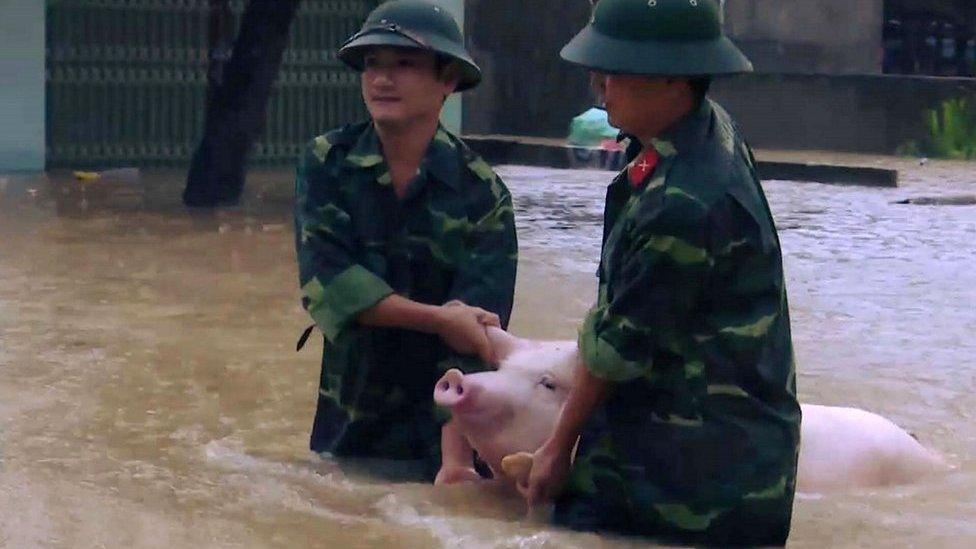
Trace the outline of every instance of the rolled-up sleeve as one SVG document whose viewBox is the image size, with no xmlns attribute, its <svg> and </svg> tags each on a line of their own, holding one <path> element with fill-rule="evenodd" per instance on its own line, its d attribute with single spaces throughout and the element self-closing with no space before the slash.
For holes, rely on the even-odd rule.
<svg viewBox="0 0 976 549">
<path fill-rule="evenodd" d="M 613 258 L 613 272 L 605 272 L 597 304 L 590 310 L 580 328 L 578 342 L 583 362 L 594 376 L 617 383 L 652 375 L 656 356 L 669 352 L 681 356 L 694 332 L 703 283 L 714 262 L 707 249 L 704 217 L 695 205 L 683 205 L 680 200 L 653 218 L 632 223 L 633 233 L 626 238 L 626 249 Z"/>
<path fill-rule="evenodd" d="M 303 295 L 302 303 L 321 331 L 332 342 L 351 323 L 358 314 L 394 292 L 392 288 L 379 276 L 357 262 L 352 220 L 340 201 L 339 184 L 328 162 L 328 143 L 319 138 L 309 145 L 299 162 L 296 176 L 295 231 L 300 283 Z"/>
<path fill-rule="evenodd" d="M 578 343 L 581 357 L 587 368 L 594 376 L 614 382 L 621 382 L 640 377 L 645 373 L 644 365 L 645 361 L 650 363 L 650 357 L 639 357 L 635 360 L 628 360 L 618 352 L 616 346 L 626 342 L 626 337 L 633 337 L 637 335 L 623 333 L 618 329 L 610 338 L 609 329 L 605 322 L 606 312 L 606 307 L 598 305 L 589 311 L 580 329 Z"/>
</svg>

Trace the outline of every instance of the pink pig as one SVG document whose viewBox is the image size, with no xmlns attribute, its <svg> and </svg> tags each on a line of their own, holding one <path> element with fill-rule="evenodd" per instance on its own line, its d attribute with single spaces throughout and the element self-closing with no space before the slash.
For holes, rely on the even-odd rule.
<svg viewBox="0 0 976 549">
<path fill-rule="evenodd" d="M 573 368 L 577 359 L 577 344 L 572 341 L 535 341 L 518 338 L 496 328 L 489 328 L 489 334 L 500 362 L 498 370 L 466 375 L 455 369 L 450 370 L 435 384 L 434 397 L 437 404 L 450 410 L 453 418 L 442 430 L 442 466 L 434 484 L 444 484 L 482 480 L 471 466 L 472 450 L 476 450 L 498 479 L 502 473 L 501 462 L 504 457 L 521 452 L 533 452 L 543 444 L 551 432 L 573 383 Z M 801 442 L 797 478 L 798 492 L 820 493 L 847 488 L 909 483 L 935 472 L 948 470 L 947 465 L 939 456 L 920 445 L 911 435 L 883 417 L 858 409 L 802 404 Z"/>
</svg>

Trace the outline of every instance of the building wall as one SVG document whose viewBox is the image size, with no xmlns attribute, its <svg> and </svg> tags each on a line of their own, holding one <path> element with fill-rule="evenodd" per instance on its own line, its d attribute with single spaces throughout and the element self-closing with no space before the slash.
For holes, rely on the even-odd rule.
<svg viewBox="0 0 976 549">
<path fill-rule="evenodd" d="M 463 98 L 463 94 L 452 94 L 445 103 L 441 117 L 442 124 L 450 131 L 457 134 L 461 131 Z M 464 26 L 465 0 L 430 0 L 447 9 L 447 10 L 458 22 L 463 32 Z"/>
<path fill-rule="evenodd" d="M 963 97 L 976 97 L 976 79 L 908 76 L 846 75 L 753 74 L 715 81 L 711 96 L 725 107 L 739 124 L 747 140 L 755 147 L 779 149 L 804 149 L 893 154 L 910 142 L 923 143 L 930 134 L 925 122 L 927 111 L 939 108 L 943 101 Z"/>
<path fill-rule="evenodd" d="M 559 58 L 559 51 L 589 19 L 590 5 L 584 0 L 549 0 L 545 2 L 528 2 L 524 0 L 465 0 L 465 30 L 468 49 L 483 71 L 483 81 L 480 86 L 465 94 L 463 128 L 466 133 L 488 134 L 492 133 L 558 137 L 566 136 L 570 119 L 592 103 L 586 70 L 570 65 Z"/>
<path fill-rule="evenodd" d="M 727 0 L 725 4 L 725 24 L 728 33 L 753 62 L 757 71 L 766 73 L 875 74 L 881 73 L 882 61 L 883 0 Z"/>
<path fill-rule="evenodd" d="M 28 171 L 43 170 L 45 158 L 45 35 L 44 2 L 36 0 L 0 0 L 0 60 L 0 171 Z"/>
<path fill-rule="evenodd" d="M 466 0 L 466 32 L 469 49 L 484 71 L 484 82 L 479 88 L 465 94 L 463 129 L 466 133 L 494 133 L 558 137 L 565 136 L 570 119 L 590 106 L 592 98 L 588 88 L 586 72 L 561 60 L 558 52 L 589 20 L 590 4 L 582 0 L 550 0 L 546 2 L 526 2 L 522 0 Z M 726 0 L 725 5 L 725 24 L 730 35 L 752 60 L 758 73 L 859 74 L 881 73 L 883 12 L 883 0 Z"/>
<path fill-rule="evenodd" d="M 882 17 L 882 0 L 727 0 L 725 21 L 735 41 L 751 56 L 758 73 L 716 80 L 712 96 L 728 108 L 754 146 L 787 149 L 819 149 L 871 153 L 893 153 L 910 141 L 922 142 L 927 136 L 923 113 L 950 98 L 976 95 L 976 79 L 880 76 Z M 552 0 L 548 2 L 525 2 L 521 0 L 466 0 L 466 29 L 469 48 L 484 72 L 483 85 L 465 95 L 463 132 L 470 134 L 506 134 L 565 138 L 571 118 L 590 107 L 593 100 L 587 84 L 587 72 L 562 61 L 557 53 L 589 19 L 589 3 L 582 0 Z"/>
</svg>

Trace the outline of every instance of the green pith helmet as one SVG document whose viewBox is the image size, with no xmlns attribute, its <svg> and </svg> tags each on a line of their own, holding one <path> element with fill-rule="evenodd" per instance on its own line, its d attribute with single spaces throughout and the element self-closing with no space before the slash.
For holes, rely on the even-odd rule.
<svg viewBox="0 0 976 549">
<path fill-rule="evenodd" d="M 363 55 L 368 48 L 378 46 L 394 46 L 427 50 L 450 58 L 458 62 L 460 69 L 459 81 L 456 91 L 462 91 L 475 87 L 481 80 L 481 71 L 465 49 L 463 37 L 456 21 L 445 9 L 432 3 L 419 0 L 391 0 L 380 5 L 369 14 L 361 30 L 348 39 L 338 51 L 338 58 L 357 71 L 363 71 Z"/>
<path fill-rule="evenodd" d="M 561 50 L 561 56 L 569 62 L 606 73 L 679 76 L 700 76 L 752 72 L 752 65 L 740 50 L 723 34 L 720 10 L 715 0 L 602 0 L 595 6 L 591 21 Z"/>
</svg>

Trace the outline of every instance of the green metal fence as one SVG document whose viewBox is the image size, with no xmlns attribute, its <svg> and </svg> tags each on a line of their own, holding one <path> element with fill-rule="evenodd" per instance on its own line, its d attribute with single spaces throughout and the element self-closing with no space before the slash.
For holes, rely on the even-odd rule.
<svg viewBox="0 0 976 549">
<path fill-rule="evenodd" d="M 208 0 L 49 0 L 47 11 L 47 167 L 84 167 L 114 165 L 181 165 L 189 161 L 203 131 L 208 55 Z M 294 23 L 280 73 L 269 104 L 266 130 L 257 143 L 252 158 L 257 163 L 293 163 L 304 142 L 327 129 L 364 116 L 356 75 L 342 66 L 335 56 L 335 48 L 357 29 L 376 0 L 304 0 Z M 235 30 L 243 12 L 244 0 L 231 1 Z"/>
</svg>

